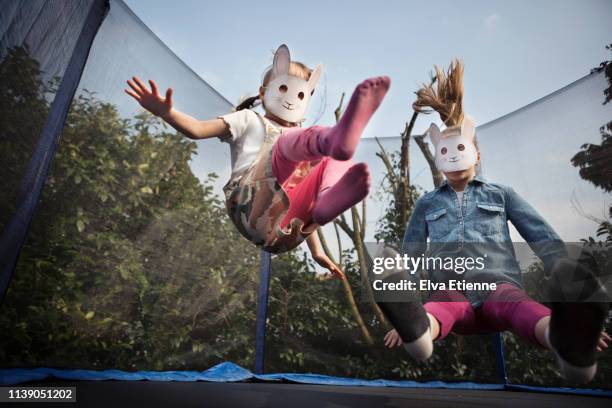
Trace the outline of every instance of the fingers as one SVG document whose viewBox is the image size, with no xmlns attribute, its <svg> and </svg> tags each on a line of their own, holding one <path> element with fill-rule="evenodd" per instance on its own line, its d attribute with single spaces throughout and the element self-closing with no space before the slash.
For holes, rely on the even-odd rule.
<svg viewBox="0 0 612 408">
<path fill-rule="evenodd" d="M 396 347 L 402 346 L 403 342 L 401 338 L 398 333 L 396 340 L 395 348 Z"/>
<path fill-rule="evenodd" d="M 127 89 L 123 90 L 129 95 L 130 95 L 139 102 L 141 102 L 140 96 L 131 90 Z"/>
<path fill-rule="evenodd" d="M 166 104 L 169 104 L 171 107 L 172 105 L 172 100 L 173 90 L 172 88 L 168 88 L 166 92 Z"/>
<path fill-rule="evenodd" d="M 159 97 L 160 97 L 157 86 L 153 80 L 150 80 L 148 81 L 151 87 L 152 93 L 154 96 Z"/>
<path fill-rule="evenodd" d="M 147 86 L 137 77 L 132 77 L 133 81 L 140 87 L 143 93 L 148 94 L 149 92 Z"/>
<path fill-rule="evenodd" d="M 610 336 L 604 331 L 602 331 L 601 335 L 597 344 L 596 349 L 598 352 L 602 352 L 608 348 L 608 343 L 611 339 L 612 340 Z"/>
<path fill-rule="evenodd" d="M 403 344 L 403 342 L 401 338 L 398 333 L 394 330 L 391 330 L 385 335 L 384 340 L 384 346 L 390 348 L 397 347 Z"/>
<path fill-rule="evenodd" d="M 135 92 L 138 95 L 142 97 L 145 93 L 142 89 L 133 82 L 130 80 L 128 80 L 127 83 Z"/>
</svg>

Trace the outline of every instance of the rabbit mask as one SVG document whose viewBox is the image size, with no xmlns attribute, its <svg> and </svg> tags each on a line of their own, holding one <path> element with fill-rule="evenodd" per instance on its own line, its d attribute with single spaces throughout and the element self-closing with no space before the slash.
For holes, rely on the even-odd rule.
<svg viewBox="0 0 612 408">
<path fill-rule="evenodd" d="M 263 98 L 263 102 L 266 110 L 279 118 L 292 123 L 299 123 L 303 121 L 312 95 L 321 75 L 322 68 L 319 64 L 311 74 L 308 81 L 295 76 L 289 75 L 290 61 L 290 55 L 288 47 L 283 44 L 276 51 L 274 56 L 271 79 L 265 88 Z"/>
<path fill-rule="evenodd" d="M 475 125 L 474 121 L 471 117 L 466 116 L 463 121 L 460 128 L 458 126 L 448 128 L 441 132 L 437 125 L 432 123 L 428 131 L 435 149 L 435 163 L 438 170 L 444 173 L 449 172 L 466 170 L 475 165 L 478 160 L 478 153 L 474 143 L 475 133 Z"/>
</svg>

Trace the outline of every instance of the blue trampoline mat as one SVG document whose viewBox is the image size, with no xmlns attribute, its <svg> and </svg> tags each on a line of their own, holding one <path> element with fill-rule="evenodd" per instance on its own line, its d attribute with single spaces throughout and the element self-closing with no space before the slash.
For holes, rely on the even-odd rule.
<svg viewBox="0 0 612 408">
<path fill-rule="evenodd" d="M 82 380 L 157 381 L 182 381 L 235 382 L 253 380 L 274 382 L 287 381 L 296 383 L 343 386 L 393 387 L 493 390 L 506 390 L 529 391 L 612 397 L 612 390 L 591 389 L 556 387 L 544 387 L 509 384 L 488 384 L 469 382 L 453 382 L 435 381 L 421 382 L 406 380 L 367 380 L 312 374 L 281 373 L 259 375 L 230 362 L 224 362 L 202 372 L 194 371 L 145 371 L 129 372 L 118 370 L 95 370 L 43 368 L 23 369 L 18 368 L 8 369 L 0 369 L 0 386 L 12 385 L 32 381 L 38 381 L 47 378 L 55 378 L 63 380 Z"/>
</svg>

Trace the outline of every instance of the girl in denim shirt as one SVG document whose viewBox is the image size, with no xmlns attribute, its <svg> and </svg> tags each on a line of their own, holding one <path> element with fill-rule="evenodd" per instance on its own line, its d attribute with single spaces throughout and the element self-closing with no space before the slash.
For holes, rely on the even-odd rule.
<svg viewBox="0 0 612 408">
<path fill-rule="evenodd" d="M 403 345 L 412 356 L 421 360 L 429 358 L 433 351 L 433 341 L 445 338 L 451 331 L 464 335 L 511 330 L 528 342 L 553 350 L 559 362 L 562 374 L 571 381 L 587 382 L 596 374 L 595 350 L 605 349 L 610 338 L 602 329 L 607 309 L 603 304 L 589 304 L 584 314 L 560 304 L 552 315 L 550 309 L 530 298 L 521 287 L 521 273 L 511 241 L 508 225 L 509 220 L 543 262 L 546 271 L 553 270 L 556 261 L 565 255 L 561 239 L 544 219 L 510 187 L 488 182 L 476 173 L 480 155 L 475 142 L 475 125 L 471 117 L 464 117 L 462 109 L 462 80 L 463 68 L 461 62 L 455 61 L 446 74 L 437 67 L 437 89 L 427 85 L 417 93 L 416 110 L 423 111 L 427 107 L 438 112 L 447 127 L 443 132 L 433 123 L 428 131 L 435 149 L 435 164 L 447 179 L 442 185 L 421 197 L 416 203 L 404 237 L 403 253 L 412 257 L 419 256 L 429 250 L 440 255 L 449 247 L 460 247 L 462 252 L 474 252 L 474 256 L 481 255 L 485 248 L 489 255 L 488 268 L 453 278 L 469 279 L 473 282 L 489 282 L 497 284 L 494 292 L 445 290 L 434 291 L 423 306 L 416 297 L 410 302 L 400 303 L 378 302 L 394 327 L 385 337 L 385 345 L 389 347 Z M 452 277 L 442 271 L 429 271 L 431 281 L 446 282 Z"/>
</svg>

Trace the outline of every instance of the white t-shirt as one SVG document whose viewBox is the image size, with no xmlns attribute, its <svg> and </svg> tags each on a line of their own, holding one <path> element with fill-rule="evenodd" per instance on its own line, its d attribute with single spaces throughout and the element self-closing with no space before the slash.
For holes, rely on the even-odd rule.
<svg viewBox="0 0 612 408">
<path fill-rule="evenodd" d="M 230 144 L 232 168 L 232 178 L 236 177 L 249 168 L 249 167 L 257 157 L 265 137 L 265 127 L 260 116 L 249 108 L 220 116 L 229 127 L 230 136 L 220 139 Z M 285 128 L 274 122 L 270 121 L 271 124 L 279 128 L 281 130 Z"/>
<path fill-rule="evenodd" d="M 457 191 L 454 193 L 456 193 L 458 201 L 460 205 L 461 207 L 462 205 L 463 193 L 465 192 L 461 191 Z"/>
</svg>

